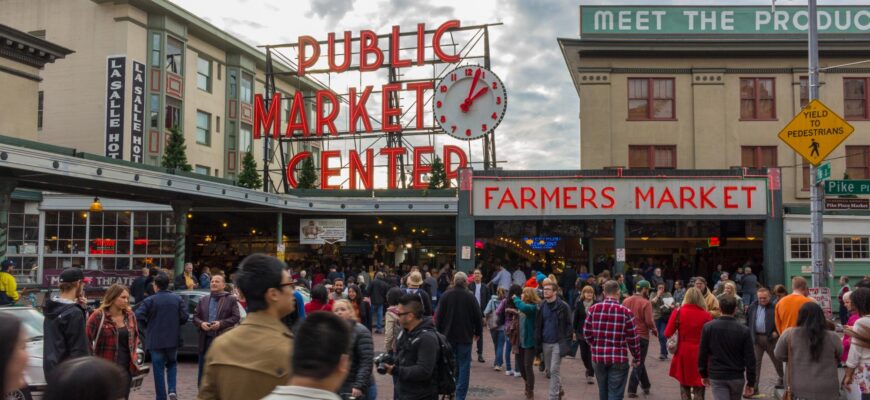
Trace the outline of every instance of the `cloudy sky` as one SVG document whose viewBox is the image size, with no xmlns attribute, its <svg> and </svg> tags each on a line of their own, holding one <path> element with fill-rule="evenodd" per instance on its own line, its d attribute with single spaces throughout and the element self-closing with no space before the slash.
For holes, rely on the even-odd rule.
<svg viewBox="0 0 870 400">
<path fill-rule="evenodd" d="M 578 0 L 297 0 L 291 1 L 269 0 L 171 0 L 184 8 L 253 45 L 259 45 L 295 42 L 299 35 L 309 35 L 324 41 L 329 32 L 353 31 L 355 37 L 361 29 L 371 29 L 378 33 L 389 33 L 391 25 L 400 25 L 403 31 L 413 31 L 417 23 L 425 22 L 429 30 L 450 19 L 459 19 L 463 26 L 499 22 L 505 24 L 491 29 L 492 68 L 505 82 L 510 100 L 507 113 L 496 133 L 498 159 L 504 169 L 578 169 L 580 140 L 578 98 L 557 43 L 556 37 L 578 37 Z M 709 1 L 597 1 L 583 1 L 583 4 L 750 4 L 769 5 L 770 1 L 753 0 Z M 481 144 L 475 141 L 472 146 L 472 158 L 478 161 L 482 156 Z M 776 5 L 807 4 L 799 1 L 777 0 Z"/>
</svg>

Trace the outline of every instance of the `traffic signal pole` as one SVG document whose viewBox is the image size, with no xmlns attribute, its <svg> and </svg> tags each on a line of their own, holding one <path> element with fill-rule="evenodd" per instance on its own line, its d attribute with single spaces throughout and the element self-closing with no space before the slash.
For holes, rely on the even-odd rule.
<svg viewBox="0 0 870 400">
<path fill-rule="evenodd" d="M 812 287 L 819 287 L 826 286 L 826 278 L 824 258 L 823 225 L 822 213 L 823 209 L 823 202 L 820 182 L 816 174 L 816 167 L 810 164 L 810 178 L 812 182 L 810 186 L 811 208 L 811 242 L 812 264 Z M 809 102 L 818 99 L 819 95 L 818 25 L 816 0 L 808 0 L 808 17 L 809 21 L 808 38 Z"/>
</svg>

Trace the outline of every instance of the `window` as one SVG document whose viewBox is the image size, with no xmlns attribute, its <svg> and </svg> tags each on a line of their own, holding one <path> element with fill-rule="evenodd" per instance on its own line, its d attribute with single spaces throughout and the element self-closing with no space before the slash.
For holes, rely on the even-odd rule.
<svg viewBox="0 0 870 400">
<path fill-rule="evenodd" d="M 175 129 L 179 127 L 181 123 L 181 105 L 179 101 L 171 98 L 166 98 L 165 115 L 165 122 L 164 127 L 167 129 Z"/>
<path fill-rule="evenodd" d="M 238 71 L 234 69 L 230 69 L 228 71 L 228 75 L 229 99 L 238 99 Z"/>
<path fill-rule="evenodd" d="M 844 114 L 845 118 L 854 119 L 870 119 L 870 101 L 868 103 L 867 88 L 870 83 L 870 78 L 849 78 L 844 80 Z"/>
<path fill-rule="evenodd" d="M 196 165 L 194 171 L 195 173 L 205 175 L 210 175 L 210 168 L 206 166 Z"/>
<path fill-rule="evenodd" d="M 808 160 L 802 157 L 802 167 L 801 165 L 802 173 L 802 191 L 810 191 L 810 164 Z"/>
<path fill-rule="evenodd" d="M 222 79 L 222 65 L 219 63 L 217 63 L 217 79 L 220 80 Z"/>
<path fill-rule="evenodd" d="M 159 95 L 150 95 L 150 127 L 154 129 L 159 129 L 159 118 L 160 100 Z"/>
<path fill-rule="evenodd" d="M 198 110 L 197 113 L 196 136 L 196 143 L 199 144 L 209 146 L 210 144 L 210 131 L 211 115 L 207 113 Z"/>
<path fill-rule="evenodd" d="M 236 150 L 238 142 L 237 140 L 236 121 L 229 120 L 228 127 L 226 132 L 227 134 L 226 138 L 227 146 L 227 150 Z"/>
<path fill-rule="evenodd" d="M 870 238 L 866 237 L 834 237 L 834 255 L 835 259 L 861 259 L 870 258 L 868 255 L 868 247 L 870 247 Z"/>
<path fill-rule="evenodd" d="M 44 101 L 44 91 L 39 91 L 38 94 L 38 107 L 37 124 L 37 128 L 41 130 L 43 127 L 43 123 Z"/>
<path fill-rule="evenodd" d="M 253 103 L 253 96 L 252 98 L 253 91 L 253 78 L 250 74 L 242 73 L 241 86 L 240 101 L 247 103 Z"/>
<path fill-rule="evenodd" d="M 741 167 L 758 168 L 777 167 L 777 146 L 741 146 Z"/>
<path fill-rule="evenodd" d="M 161 33 L 153 32 L 151 38 L 151 60 L 150 60 L 152 67 L 159 68 L 161 67 Z"/>
<path fill-rule="evenodd" d="M 632 78 L 628 80 L 628 120 L 644 120 L 671 119 L 675 118 L 675 111 L 674 78 L 659 79 L 645 78 Z"/>
<path fill-rule="evenodd" d="M 809 102 L 809 88 L 808 77 L 802 76 L 800 79 L 800 91 L 799 95 L 800 103 L 800 108 L 803 109 Z"/>
<path fill-rule="evenodd" d="M 197 85 L 198 89 L 208 92 L 211 92 L 212 85 L 211 78 L 211 61 L 198 56 L 197 61 Z"/>
<path fill-rule="evenodd" d="M 220 116 L 216 116 L 215 131 L 216 133 L 220 133 L 220 131 L 221 121 Z"/>
<path fill-rule="evenodd" d="M 775 108 L 775 91 L 774 78 L 740 78 L 740 120 L 774 120 L 776 115 Z"/>
<path fill-rule="evenodd" d="M 166 69 L 170 72 L 181 75 L 183 75 L 183 43 L 180 41 L 172 37 L 168 37 L 166 44 Z"/>
<path fill-rule="evenodd" d="M 642 169 L 647 169 L 676 168 L 676 146 L 665 146 L 640 145 L 636 146 L 629 146 L 629 168 Z"/>
<path fill-rule="evenodd" d="M 791 259 L 811 259 L 811 245 L 810 238 L 806 237 L 793 237 L 790 239 Z"/>
<path fill-rule="evenodd" d="M 868 151 L 870 151 L 870 146 L 846 146 L 846 172 L 850 179 L 867 179 L 870 175 L 870 165 L 868 165 Z"/>
<path fill-rule="evenodd" d="M 243 153 L 251 152 L 252 150 L 251 146 L 252 134 L 251 126 L 246 124 L 241 124 L 240 131 L 240 152 Z"/>
</svg>

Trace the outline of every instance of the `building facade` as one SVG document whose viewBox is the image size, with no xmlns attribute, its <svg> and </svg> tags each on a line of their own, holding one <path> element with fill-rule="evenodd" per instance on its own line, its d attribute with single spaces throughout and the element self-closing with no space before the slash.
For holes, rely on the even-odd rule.
<svg viewBox="0 0 870 400">
<path fill-rule="evenodd" d="M 266 59 L 264 53 L 168 1 L 162 0 L 139 0 L 120 2 L 100 0 L 11 0 L 4 2 L 0 22 L 76 50 L 63 66 L 45 68 L 38 92 L 40 102 L 33 105 L 31 113 L 39 109 L 43 116 L 34 130 L 42 142 L 75 148 L 80 151 L 157 166 L 160 162 L 171 130 L 178 129 L 184 134 L 188 161 L 196 173 L 233 180 L 238 177 L 245 152 L 252 152 L 259 168 L 263 168 L 263 146 L 252 143 L 253 94 L 264 92 Z M 318 87 L 309 80 L 286 75 L 276 77 L 276 89 L 288 99 L 298 90 L 308 91 Z M 310 150 L 318 161 L 319 142 L 307 142 L 292 151 Z M 269 166 L 273 171 L 281 168 L 277 160 Z"/>
</svg>

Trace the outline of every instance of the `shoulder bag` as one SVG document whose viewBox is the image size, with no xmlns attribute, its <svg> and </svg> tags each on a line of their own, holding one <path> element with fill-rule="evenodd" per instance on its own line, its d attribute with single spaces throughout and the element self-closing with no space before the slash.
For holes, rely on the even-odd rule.
<svg viewBox="0 0 870 400">
<path fill-rule="evenodd" d="M 106 310 L 100 310 L 101 316 L 100 323 L 97 328 L 95 333 L 95 337 L 91 344 L 92 353 L 96 353 L 97 347 L 96 347 L 102 331 L 105 319 Z"/>
<path fill-rule="evenodd" d="M 794 360 L 792 356 L 791 344 L 791 340 L 787 340 L 787 364 L 786 387 L 781 400 L 793 400 L 792 383 L 791 377 L 794 364 Z"/>
<path fill-rule="evenodd" d="M 676 327 L 675 331 L 673 335 L 667 339 L 667 349 L 670 354 L 676 354 L 677 349 L 678 347 L 679 325 L 680 312 L 680 307 L 672 312 L 676 312 Z"/>
</svg>

